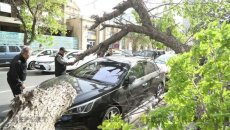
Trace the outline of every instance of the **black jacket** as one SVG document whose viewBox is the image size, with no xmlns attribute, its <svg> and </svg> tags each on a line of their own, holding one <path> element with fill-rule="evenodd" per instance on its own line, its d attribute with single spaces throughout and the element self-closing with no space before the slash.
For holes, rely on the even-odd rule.
<svg viewBox="0 0 230 130">
<path fill-rule="evenodd" d="M 64 59 L 62 54 L 58 53 L 55 57 L 55 75 L 56 77 L 61 75 L 66 74 L 66 65 L 70 64 L 68 63 L 70 62 L 66 62 Z"/>
<path fill-rule="evenodd" d="M 24 83 L 22 82 L 26 80 L 26 78 L 27 72 L 26 74 L 27 67 L 27 63 L 26 61 L 20 53 L 18 56 L 17 54 L 11 62 L 10 67 L 10 68 L 7 74 L 7 80 L 12 84 L 16 86 L 21 85 Z"/>
</svg>

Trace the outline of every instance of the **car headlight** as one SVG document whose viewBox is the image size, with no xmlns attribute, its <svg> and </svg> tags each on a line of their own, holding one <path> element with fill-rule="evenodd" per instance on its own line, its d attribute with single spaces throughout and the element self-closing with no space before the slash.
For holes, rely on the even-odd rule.
<svg viewBox="0 0 230 130">
<path fill-rule="evenodd" d="M 69 114 L 79 114 L 86 113 L 90 112 L 94 104 L 94 102 L 98 99 L 93 99 L 95 100 L 92 100 L 88 102 L 82 104 L 69 108 L 69 109 L 66 114 L 68 115 Z"/>
</svg>

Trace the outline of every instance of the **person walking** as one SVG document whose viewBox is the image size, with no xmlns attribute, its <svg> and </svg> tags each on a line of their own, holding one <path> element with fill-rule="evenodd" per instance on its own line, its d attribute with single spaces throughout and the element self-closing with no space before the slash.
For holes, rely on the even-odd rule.
<svg viewBox="0 0 230 130">
<path fill-rule="evenodd" d="M 69 62 L 65 61 L 64 56 L 65 52 L 67 52 L 65 48 L 64 47 L 60 47 L 59 51 L 55 57 L 55 75 L 56 77 L 66 74 L 66 66 L 68 65 L 72 65 L 76 62 Z"/>
<path fill-rule="evenodd" d="M 22 49 L 20 54 L 16 55 L 11 62 L 9 70 L 7 73 L 7 80 L 10 87 L 12 91 L 14 97 L 15 97 L 23 92 L 23 89 L 25 89 L 24 81 L 26 80 L 27 72 L 26 73 L 27 67 L 27 59 L 30 57 L 32 50 L 28 47 L 27 46 Z"/>
</svg>

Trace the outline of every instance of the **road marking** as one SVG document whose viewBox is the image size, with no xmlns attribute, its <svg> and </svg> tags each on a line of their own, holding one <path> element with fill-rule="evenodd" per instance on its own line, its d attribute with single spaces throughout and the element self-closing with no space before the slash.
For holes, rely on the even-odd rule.
<svg viewBox="0 0 230 130">
<path fill-rule="evenodd" d="M 12 92 L 11 90 L 3 90 L 5 91 L 0 91 L 0 95 L 1 93 Z M 26 89 L 30 89 L 35 87 L 37 86 L 31 86 L 29 87 L 24 88 Z"/>
</svg>

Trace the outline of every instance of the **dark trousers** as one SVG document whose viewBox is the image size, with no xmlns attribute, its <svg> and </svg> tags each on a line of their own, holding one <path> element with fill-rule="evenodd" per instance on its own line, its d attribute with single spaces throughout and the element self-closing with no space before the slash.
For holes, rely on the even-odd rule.
<svg viewBox="0 0 230 130">
<path fill-rule="evenodd" d="M 17 95 L 21 94 L 23 91 L 23 89 L 22 91 L 19 85 L 17 85 L 11 81 L 12 80 L 7 79 L 9 85 L 12 91 L 14 97 Z"/>
</svg>

